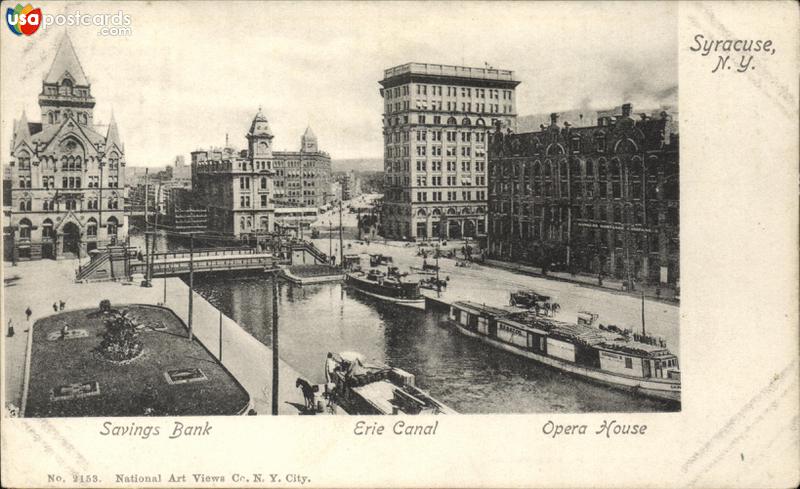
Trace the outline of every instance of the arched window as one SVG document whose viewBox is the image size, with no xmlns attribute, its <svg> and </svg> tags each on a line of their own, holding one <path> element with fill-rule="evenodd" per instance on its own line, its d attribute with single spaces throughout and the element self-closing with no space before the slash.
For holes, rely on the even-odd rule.
<svg viewBox="0 0 800 489">
<path fill-rule="evenodd" d="M 30 155 L 26 152 L 22 152 L 17 155 L 17 162 L 19 170 L 30 170 Z"/>
<path fill-rule="evenodd" d="M 533 166 L 533 192 L 534 196 L 540 196 L 541 194 L 542 183 L 541 168 L 539 161 L 536 161 Z"/>
<path fill-rule="evenodd" d="M 552 170 L 550 162 L 545 162 L 544 167 L 544 197 L 552 197 L 553 193 Z"/>
<path fill-rule="evenodd" d="M 579 158 L 573 157 L 570 163 L 570 184 L 571 190 L 570 190 L 572 198 L 581 196 L 582 177 L 581 172 L 581 166 Z"/>
<path fill-rule="evenodd" d="M 69 78 L 65 78 L 61 83 L 60 88 L 59 90 L 61 95 L 71 95 L 73 86 L 72 82 Z"/>
<path fill-rule="evenodd" d="M 82 168 L 82 160 L 81 156 L 76 156 L 74 162 L 74 169 L 78 171 L 80 171 Z"/>
<path fill-rule="evenodd" d="M 94 218 L 90 218 L 87 223 L 86 234 L 89 237 L 96 237 L 97 235 L 97 222 Z"/>
<path fill-rule="evenodd" d="M 109 237 L 113 237 L 112 236 L 116 237 L 117 233 L 118 225 L 118 220 L 113 216 L 107 219 L 107 233 Z"/>
<path fill-rule="evenodd" d="M 451 116 L 451 117 L 448 118 L 447 123 L 449 125 L 457 125 L 457 120 L 456 118 Z"/>
<path fill-rule="evenodd" d="M 630 163 L 629 168 L 629 197 L 632 199 L 642 199 L 643 183 L 643 168 L 642 161 L 637 158 Z"/>
<path fill-rule="evenodd" d="M 621 198 L 621 166 L 619 161 L 615 159 L 611 163 L 611 171 L 612 193 L 612 198 Z"/>
<path fill-rule="evenodd" d="M 479 126 L 485 126 L 485 122 L 483 118 L 478 118 L 476 121 L 476 125 Z"/>
<path fill-rule="evenodd" d="M 471 122 L 469 118 L 468 117 L 464 117 L 462 120 L 462 125 L 465 126 L 470 126 L 471 124 Z"/>
<path fill-rule="evenodd" d="M 560 194 L 563 198 L 568 196 L 568 179 L 567 164 L 565 160 L 561 160 L 558 165 L 559 173 L 559 182 Z"/>
<path fill-rule="evenodd" d="M 31 221 L 24 217 L 19 223 L 20 237 L 22 239 L 30 239 L 31 235 L 31 228 L 32 226 Z"/>
<path fill-rule="evenodd" d="M 608 178 L 608 166 L 606 161 L 601 159 L 598 165 L 599 197 L 603 198 L 607 198 L 608 194 L 607 190 Z"/>
<path fill-rule="evenodd" d="M 54 229 L 52 219 L 46 218 L 42 224 L 42 239 L 54 239 Z"/>
</svg>

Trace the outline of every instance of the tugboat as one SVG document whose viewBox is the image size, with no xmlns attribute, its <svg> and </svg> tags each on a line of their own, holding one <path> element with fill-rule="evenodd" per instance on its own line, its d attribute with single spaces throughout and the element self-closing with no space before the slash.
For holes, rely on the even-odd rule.
<svg viewBox="0 0 800 489">
<path fill-rule="evenodd" d="M 426 392 L 416 387 L 414 375 L 403 370 L 377 362 L 368 362 L 357 352 L 342 352 L 333 356 L 337 365 L 331 376 L 331 382 L 325 385 L 330 406 L 340 408 L 348 414 L 355 415 L 395 415 L 399 414 L 412 415 L 457 414 L 457 412 L 435 399 Z"/>
<path fill-rule="evenodd" d="M 577 324 L 563 322 L 541 316 L 529 311 L 517 312 L 470 302 L 456 302 L 451 305 L 448 320 L 459 332 L 495 347 L 586 379 L 634 392 L 643 396 L 668 401 L 681 402 L 681 379 L 677 356 L 671 353 L 662 338 L 632 332 L 612 325 L 595 327 L 589 324 L 588 318 L 582 317 Z"/>
<path fill-rule="evenodd" d="M 424 298 L 420 293 L 420 287 L 418 282 L 404 282 L 399 275 L 389 276 L 378 269 L 372 269 L 368 272 L 355 271 L 346 274 L 346 282 L 361 292 L 378 299 L 396 304 L 424 310 L 425 304 Z"/>
</svg>

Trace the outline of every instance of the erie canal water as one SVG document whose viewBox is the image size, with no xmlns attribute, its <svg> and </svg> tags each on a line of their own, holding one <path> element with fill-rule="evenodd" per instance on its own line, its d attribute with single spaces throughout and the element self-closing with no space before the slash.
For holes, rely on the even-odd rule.
<svg viewBox="0 0 800 489">
<path fill-rule="evenodd" d="M 460 413 L 631 412 L 668 411 L 677 409 L 674 405 L 640 397 L 583 380 L 487 346 L 474 339 L 462 335 L 444 322 L 445 316 L 437 313 L 418 311 L 377 301 L 341 284 L 294 285 L 278 279 L 280 357 L 313 383 L 324 383 L 324 362 L 327 352 L 356 351 L 365 356 L 408 371 L 416 376 L 417 385 Z M 272 278 L 261 275 L 241 276 L 198 274 L 193 282 L 198 293 L 266 345 L 271 345 L 272 321 Z M 270 369 L 270 365 L 254 365 L 253 368 Z"/>
</svg>

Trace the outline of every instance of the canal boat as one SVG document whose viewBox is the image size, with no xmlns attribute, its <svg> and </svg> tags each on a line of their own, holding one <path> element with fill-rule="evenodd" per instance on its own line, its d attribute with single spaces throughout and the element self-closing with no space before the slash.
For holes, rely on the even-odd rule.
<svg viewBox="0 0 800 489">
<path fill-rule="evenodd" d="M 495 347 L 577 376 L 617 388 L 628 390 L 650 398 L 680 402 L 681 386 L 678 358 L 667 349 L 665 342 L 646 335 L 635 335 L 617 328 L 599 328 L 584 324 L 573 324 L 542 317 L 527 311 L 522 312 L 496 308 L 465 301 L 451 304 L 448 317 L 450 323 L 460 332 Z"/>
<path fill-rule="evenodd" d="M 346 274 L 346 282 L 359 291 L 365 294 L 387 302 L 424 310 L 425 299 L 420 293 L 419 282 L 403 282 L 402 277 L 394 276 L 388 276 L 382 271 L 373 268 L 367 272 L 359 271 L 350 272 Z"/>
<path fill-rule="evenodd" d="M 330 404 L 352 415 L 395 415 L 399 414 L 410 415 L 455 414 L 458 413 L 416 386 L 414 375 L 401 369 L 374 361 L 366 361 L 362 355 L 354 352 L 343 352 L 334 356 L 338 364 L 332 375 L 332 381 L 328 386 L 328 397 Z"/>
</svg>

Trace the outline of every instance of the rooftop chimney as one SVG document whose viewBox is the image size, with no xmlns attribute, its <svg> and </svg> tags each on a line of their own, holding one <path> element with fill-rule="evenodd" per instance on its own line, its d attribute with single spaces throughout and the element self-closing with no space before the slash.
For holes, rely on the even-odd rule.
<svg viewBox="0 0 800 489">
<path fill-rule="evenodd" d="M 630 115 L 632 111 L 632 106 L 630 103 L 626 103 L 622 105 L 622 116 L 625 117 L 630 117 Z"/>
<path fill-rule="evenodd" d="M 559 117 L 557 113 L 551 113 L 550 115 L 551 125 L 556 125 L 558 117 Z"/>
</svg>

